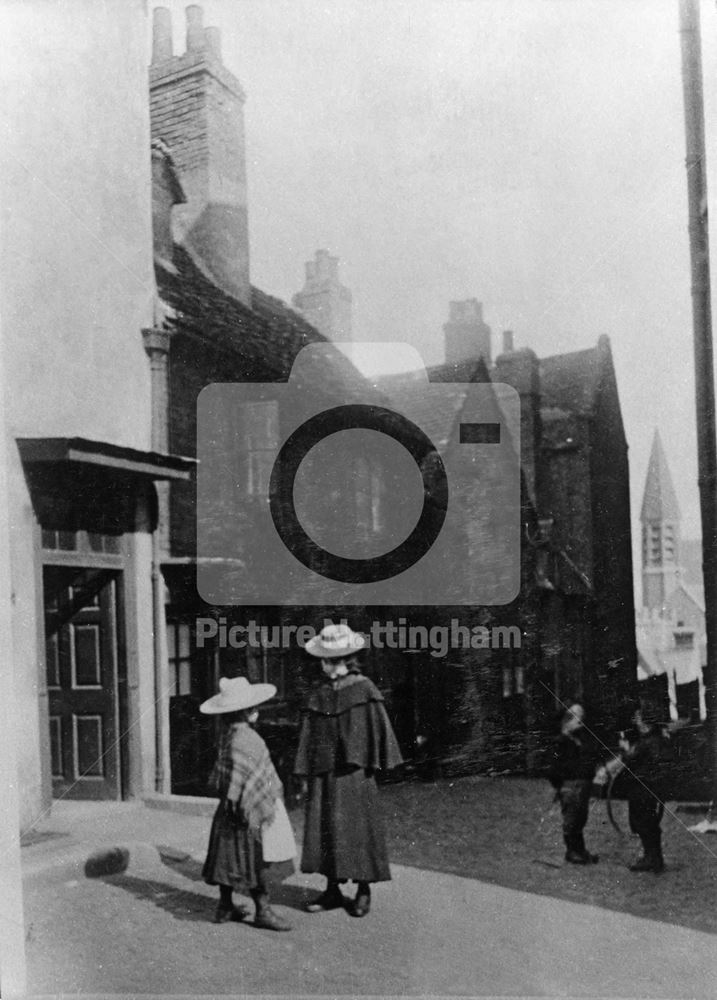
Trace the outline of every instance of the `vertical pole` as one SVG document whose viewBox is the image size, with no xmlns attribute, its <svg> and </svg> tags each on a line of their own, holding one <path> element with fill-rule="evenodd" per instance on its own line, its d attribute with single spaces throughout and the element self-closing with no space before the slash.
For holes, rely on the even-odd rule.
<svg viewBox="0 0 717 1000">
<path fill-rule="evenodd" d="M 163 483 L 156 486 L 158 499 L 158 522 L 152 534 L 152 583 L 154 636 L 156 761 L 155 790 L 161 794 L 171 794 L 170 744 L 169 737 L 169 670 L 167 646 L 164 594 L 164 582 L 161 569 L 162 548 L 168 544 L 168 486 Z M 150 361 L 152 404 L 152 446 L 154 450 L 165 453 L 168 447 L 167 424 L 168 391 L 167 382 L 167 370 L 170 333 L 161 329 L 149 328 L 142 331 L 145 349 Z"/>
<path fill-rule="evenodd" d="M 717 453 L 711 312 L 704 119 L 699 0 L 680 0 L 680 25 L 685 123 L 690 255 L 691 265 L 698 463 L 698 481 L 700 498 L 707 651 L 707 662 L 704 674 L 707 720 L 708 755 L 711 771 L 711 797 L 713 805 L 717 802 Z"/>
</svg>

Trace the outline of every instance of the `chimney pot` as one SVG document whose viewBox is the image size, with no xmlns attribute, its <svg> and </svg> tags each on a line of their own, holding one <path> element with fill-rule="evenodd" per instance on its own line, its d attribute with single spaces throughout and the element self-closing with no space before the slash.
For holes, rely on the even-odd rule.
<svg viewBox="0 0 717 1000">
<path fill-rule="evenodd" d="M 338 273 L 339 258 L 332 255 L 326 248 L 315 250 L 314 259 L 305 263 L 306 277 L 304 288 L 292 298 L 293 303 L 312 324 L 325 336 L 334 341 L 350 341 L 352 337 L 351 298 L 350 290 L 341 284 Z"/>
<path fill-rule="evenodd" d="M 503 353 L 510 353 L 514 351 L 514 335 L 512 330 L 504 330 L 503 333 Z"/>
<path fill-rule="evenodd" d="M 167 8 L 156 7 L 153 12 L 152 64 L 157 63 L 173 58 L 171 11 Z"/>
<path fill-rule="evenodd" d="M 204 31 L 205 46 L 214 58 L 221 62 L 221 35 L 219 27 L 207 27 Z"/>
<path fill-rule="evenodd" d="M 449 322 L 461 322 L 482 321 L 483 317 L 482 308 L 482 304 L 476 298 L 449 302 Z"/>
<path fill-rule="evenodd" d="M 338 265 L 339 261 L 338 257 L 332 256 L 327 250 L 323 249 L 316 252 L 315 269 L 315 274 L 318 280 L 330 280 L 334 279 L 338 281 Z"/>
<path fill-rule="evenodd" d="M 203 49 L 205 45 L 205 36 L 203 28 L 203 9 L 198 5 L 193 4 L 186 8 L 186 47 L 187 51 L 195 51 Z"/>
</svg>

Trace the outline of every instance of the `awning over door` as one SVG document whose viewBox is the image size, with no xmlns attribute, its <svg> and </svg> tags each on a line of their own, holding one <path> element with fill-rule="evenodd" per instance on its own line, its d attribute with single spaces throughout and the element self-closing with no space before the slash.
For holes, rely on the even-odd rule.
<svg viewBox="0 0 717 1000">
<path fill-rule="evenodd" d="M 148 451 L 144 451 L 103 442 L 99 442 L 77 437 L 69 438 L 18 438 L 17 443 L 23 463 L 33 465 L 51 465 L 100 466 L 136 476 L 141 476 L 156 480 L 188 480 L 197 464 L 194 459 Z"/>
</svg>

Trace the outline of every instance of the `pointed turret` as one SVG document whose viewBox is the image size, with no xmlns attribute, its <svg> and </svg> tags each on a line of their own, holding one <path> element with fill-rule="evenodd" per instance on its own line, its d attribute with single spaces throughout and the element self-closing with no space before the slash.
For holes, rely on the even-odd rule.
<svg viewBox="0 0 717 1000">
<path fill-rule="evenodd" d="M 680 581 L 679 558 L 679 533 L 680 511 L 659 433 L 656 428 L 649 462 L 641 511 L 642 535 L 643 603 L 648 609 L 661 612 L 667 599 Z"/>
<path fill-rule="evenodd" d="M 675 523 L 680 521 L 680 511 L 660 436 L 659 431 L 655 429 L 651 453 L 648 468 L 642 506 L 641 519 L 642 523 L 667 520 Z"/>
</svg>

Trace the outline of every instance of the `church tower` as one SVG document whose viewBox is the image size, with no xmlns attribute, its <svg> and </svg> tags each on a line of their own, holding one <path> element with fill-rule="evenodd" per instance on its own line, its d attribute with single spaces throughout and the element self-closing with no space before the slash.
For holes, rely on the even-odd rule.
<svg viewBox="0 0 717 1000">
<path fill-rule="evenodd" d="M 642 574 L 643 606 L 650 611 L 661 612 L 667 599 L 678 584 L 680 575 L 679 554 L 679 532 L 680 512 L 659 433 L 656 428 L 649 462 L 641 512 L 642 536 Z"/>
</svg>

